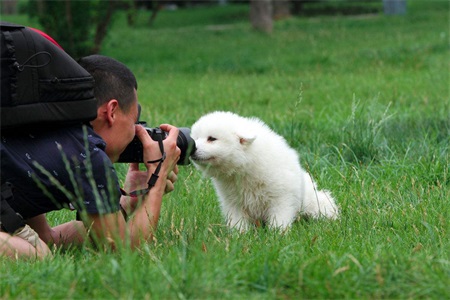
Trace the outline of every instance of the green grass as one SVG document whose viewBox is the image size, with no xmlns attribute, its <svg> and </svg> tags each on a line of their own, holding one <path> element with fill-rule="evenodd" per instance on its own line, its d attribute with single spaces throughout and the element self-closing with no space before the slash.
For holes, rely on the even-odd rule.
<svg viewBox="0 0 450 300">
<path fill-rule="evenodd" d="M 101 52 L 123 61 L 136 73 L 139 83 L 138 94 L 144 108 L 143 115 L 153 127 L 165 121 L 180 126 L 189 126 L 202 115 L 213 110 L 231 110 L 246 116 L 258 116 L 286 138 L 299 153 L 304 167 L 311 172 L 319 185 L 332 191 L 342 211 L 341 219 L 335 222 L 299 220 L 285 236 L 261 227 L 241 235 L 225 227 L 213 188 L 192 166 L 182 167 L 175 191 L 165 198 L 155 241 L 135 253 L 125 250 L 107 254 L 91 249 L 56 251 L 54 260 L 33 263 L 1 260 L 0 289 L 2 298 L 25 299 L 29 298 L 214 299 L 391 298 L 420 298 L 443 299 L 450 297 L 449 188 L 450 101 L 449 86 L 449 4 L 445 1 L 408 1 L 407 16 L 388 17 L 384 15 L 301 17 L 276 22 L 273 35 L 267 36 L 253 32 L 247 21 L 247 7 L 239 6 L 161 12 L 152 28 L 146 25 L 149 15 L 141 11 L 135 28 L 126 27 L 125 16 L 118 16 Z M 56 224 L 74 217 L 66 212 L 50 213 L 51 221 Z M 28 22 L 24 16 L 14 16 L 14 20 Z M 124 166 L 117 165 L 123 176 Z"/>
</svg>

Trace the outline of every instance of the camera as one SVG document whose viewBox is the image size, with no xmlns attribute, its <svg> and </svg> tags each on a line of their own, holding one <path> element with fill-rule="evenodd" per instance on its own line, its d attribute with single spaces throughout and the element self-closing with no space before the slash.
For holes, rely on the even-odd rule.
<svg viewBox="0 0 450 300">
<path fill-rule="evenodd" d="M 190 137 L 190 128 L 184 127 L 179 128 L 179 134 L 177 138 L 177 146 L 181 151 L 180 158 L 177 163 L 179 165 L 186 165 L 190 163 L 189 159 L 190 155 L 194 153 L 196 149 L 194 140 Z M 143 162 L 143 146 L 141 142 L 136 135 L 131 142 L 121 154 L 119 158 L 118 162 L 122 163 Z M 163 140 L 167 137 L 168 133 L 164 131 L 159 128 L 151 128 L 145 127 L 146 122 L 141 122 L 144 126 L 149 135 L 153 140 L 158 141 L 158 135 L 160 135 L 162 140 Z"/>
</svg>

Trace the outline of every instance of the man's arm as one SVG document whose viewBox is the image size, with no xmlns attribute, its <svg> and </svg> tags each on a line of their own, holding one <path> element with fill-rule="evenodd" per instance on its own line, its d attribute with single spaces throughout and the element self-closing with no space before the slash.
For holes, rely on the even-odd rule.
<svg viewBox="0 0 450 300">
<path fill-rule="evenodd" d="M 121 243 L 125 246 L 129 245 L 133 248 L 138 247 L 142 241 L 150 241 L 157 226 L 159 218 L 162 200 L 163 192 L 155 186 L 147 195 L 142 204 L 137 207 L 127 223 L 120 212 L 102 215 L 96 214 L 92 214 L 87 216 L 86 226 L 93 235 L 93 240 L 99 245 L 107 245 L 113 249 L 117 248 L 117 242 Z"/>
<path fill-rule="evenodd" d="M 142 241 L 150 241 L 157 226 L 159 218 L 163 195 L 164 195 L 169 174 L 173 171 L 180 156 L 180 150 L 176 145 L 176 140 L 178 136 L 178 129 L 169 125 L 161 125 L 161 129 L 170 133 L 163 142 L 166 157 L 160 168 L 157 181 L 147 194 L 143 199 L 141 204 L 136 207 L 128 223 L 120 212 L 102 215 L 96 214 L 87 216 L 85 226 L 93 235 L 94 240 L 99 244 L 108 245 L 115 249 L 118 240 L 126 246 L 129 245 L 133 248 L 139 246 Z M 144 161 L 154 161 L 162 157 L 159 149 L 159 145 L 151 140 L 144 128 L 139 128 L 136 133 L 142 142 L 144 151 Z M 139 181 L 147 183 L 152 175 L 156 170 L 158 163 L 145 163 L 148 171 L 140 171 L 140 174 L 145 177 Z"/>
<path fill-rule="evenodd" d="M 81 245 L 85 241 L 86 235 L 86 229 L 81 221 L 72 221 L 59 225 L 55 227 L 50 227 L 44 213 L 35 217 L 31 218 L 27 220 L 27 224 L 31 227 L 37 232 L 39 236 L 47 245 L 52 243 L 58 246 Z"/>
</svg>

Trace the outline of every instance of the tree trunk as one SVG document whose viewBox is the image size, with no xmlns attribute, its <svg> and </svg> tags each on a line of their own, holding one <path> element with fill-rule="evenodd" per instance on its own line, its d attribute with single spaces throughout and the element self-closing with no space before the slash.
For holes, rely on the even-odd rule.
<svg viewBox="0 0 450 300">
<path fill-rule="evenodd" d="M 134 26 L 137 14 L 137 5 L 135 1 L 136 0 L 128 0 L 127 3 L 127 8 L 126 12 L 127 16 L 127 22 L 129 26 Z"/>
<path fill-rule="evenodd" d="M 290 5 L 290 0 L 273 0 L 273 18 L 274 20 L 278 20 L 288 18 L 291 16 Z"/>
<path fill-rule="evenodd" d="M 108 27 L 110 23 L 113 14 L 115 10 L 115 4 L 114 0 L 109 0 L 108 2 L 108 6 L 106 9 L 105 15 L 103 17 L 97 25 L 94 40 L 94 46 L 92 50 L 93 53 L 99 53 L 100 51 L 102 42 L 106 36 Z"/>
<path fill-rule="evenodd" d="M 406 14 L 406 0 L 383 0 L 384 9 L 384 13 L 387 15 L 402 15 Z"/>
<path fill-rule="evenodd" d="M 75 48 L 74 43 L 75 43 L 74 39 L 73 30 L 73 20 L 72 13 L 71 0 L 65 0 L 65 13 L 67 28 L 68 29 L 67 33 L 68 35 L 69 49 L 74 50 Z"/>
<path fill-rule="evenodd" d="M 273 28 L 272 9 L 272 0 L 250 0 L 250 20 L 252 25 L 254 29 L 266 33 L 271 33 Z"/>
<path fill-rule="evenodd" d="M 160 10 L 162 10 L 163 6 L 163 4 L 159 1 L 157 0 L 153 2 L 152 9 L 152 13 L 149 20 L 149 25 L 152 26 Z"/>
<path fill-rule="evenodd" d="M 292 0 L 292 14 L 296 15 L 300 15 L 303 11 L 303 9 L 304 3 L 308 0 Z"/>
<path fill-rule="evenodd" d="M 1 7 L 0 7 L 2 14 L 6 15 L 10 15 L 17 14 L 17 0 L 4 0 L 2 1 L 1 2 Z"/>
</svg>

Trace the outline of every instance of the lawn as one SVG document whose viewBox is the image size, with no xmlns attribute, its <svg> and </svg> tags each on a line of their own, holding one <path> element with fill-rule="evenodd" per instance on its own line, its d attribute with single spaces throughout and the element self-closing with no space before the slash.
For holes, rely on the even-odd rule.
<svg viewBox="0 0 450 300">
<path fill-rule="evenodd" d="M 236 299 L 370 298 L 419 298 L 450 299 L 449 180 L 450 108 L 449 5 L 447 1 L 408 1 L 408 10 L 405 16 L 386 16 L 382 14 L 300 17 L 276 21 L 273 35 L 268 36 L 252 31 L 247 19 L 248 8 L 241 5 L 211 8 L 199 7 L 187 10 L 161 11 L 152 28 L 147 25 L 149 14 L 140 10 L 135 27 L 127 27 L 124 14 L 117 17 L 101 51 L 127 64 L 136 73 L 143 118 L 152 126 L 165 122 L 180 126 L 189 126 L 205 113 L 215 110 L 229 110 L 247 116 L 258 116 L 284 137 L 300 154 L 302 166 L 310 172 L 321 187 L 331 190 L 341 208 L 341 218 L 337 221 L 299 219 L 286 234 L 258 227 L 243 235 L 225 227 L 213 186 L 192 166 L 181 167 L 175 191 L 166 196 L 154 242 L 133 253 L 125 249 L 109 254 L 90 248 L 63 251 L 56 249 L 54 259 L 40 262 L 1 260 L 0 299 Z M 50 221 L 55 224 L 74 218 L 72 213 L 61 211 L 49 214 Z M 8 20 L 39 26 L 25 16 L 17 15 Z M 118 163 L 117 167 L 123 177 L 126 166 Z"/>
</svg>

